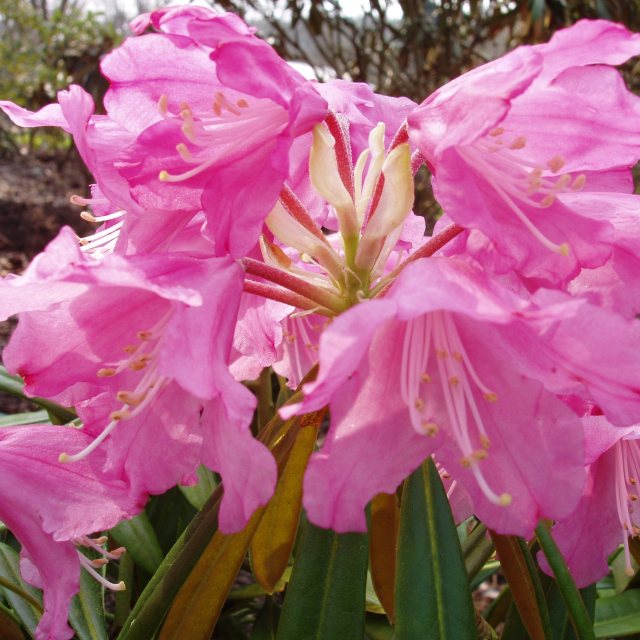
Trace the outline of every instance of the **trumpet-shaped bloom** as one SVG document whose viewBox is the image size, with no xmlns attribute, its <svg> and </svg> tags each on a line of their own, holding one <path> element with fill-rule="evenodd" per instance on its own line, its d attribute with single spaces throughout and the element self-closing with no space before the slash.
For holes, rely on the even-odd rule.
<svg viewBox="0 0 640 640">
<path fill-rule="evenodd" d="M 595 582 L 609 572 L 607 558 L 619 545 L 623 545 L 627 572 L 633 575 L 628 538 L 640 536 L 640 519 L 637 512 L 638 497 L 638 484 L 640 480 L 640 427 L 625 428 L 612 427 L 603 416 L 592 415 L 584 418 L 586 455 L 584 460 L 588 466 L 588 477 L 583 495 L 575 511 L 567 517 L 559 520 L 553 527 L 553 535 L 578 586 L 583 587 Z M 546 572 L 552 573 L 543 557 L 538 558 Z"/>
<path fill-rule="evenodd" d="M 44 590 L 44 613 L 36 631 L 37 640 L 60 640 L 73 637 L 73 633 L 66 623 L 71 598 L 79 590 L 79 575 L 81 565 L 91 572 L 90 561 L 75 548 L 76 544 L 94 544 L 86 537 L 93 532 L 108 529 L 141 510 L 143 504 L 131 497 L 126 483 L 116 479 L 105 479 L 99 471 L 105 459 L 102 451 L 92 458 L 82 460 L 72 467 L 58 462 L 60 450 L 82 448 L 90 441 L 90 437 L 75 428 L 36 425 L 0 429 L 0 518 L 19 540 L 22 546 L 21 570 L 26 580 Z"/>
<path fill-rule="evenodd" d="M 25 277 L 5 280 L 0 308 L 3 316 L 21 311 L 19 325 L 3 355 L 8 368 L 24 377 L 26 393 L 52 398 L 63 404 L 77 406 L 87 431 L 95 435 L 94 444 L 82 451 L 63 451 L 70 463 L 88 455 L 108 437 L 106 470 L 117 477 L 126 478 L 134 493 L 158 493 L 190 477 L 200 461 L 221 472 L 228 487 L 221 513 L 221 528 L 226 531 L 240 529 L 252 511 L 269 498 L 275 482 L 275 463 L 267 450 L 250 436 L 249 427 L 255 402 L 249 391 L 233 380 L 227 367 L 242 278 L 242 268 L 228 258 L 207 259 L 181 254 L 167 254 L 128 256 L 108 255 L 98 262 L 81 253 L 70 230 L 65 230 L 28 269 Z M 222 454 L 233 447 L 234 456 Z M 174 452 L 168 462 L 166 450 Z"/>
<path fill-rule="evenodd" d="M 577 418 L 557 397 L 523 374 L 516 359 L 504 359 L 504 341 L 500 329 L 518 321 L 527 303 L 467 265 L 451 259 L 434 258 L 417 262 L 405 269 L 386 298 L 360 303 L 334 320 L 320 338 L 320 368 L 317 380 L 304 386 L 305 401 L 286 413 L 311 411 L 329 403 L 332 421 L 330 431 L 320 452 L 312 456 L 305 479 L 304 504 L 313 523 L 340 531 L 365 530 L 364 506 L 377 492 L 393 492 L 401 481 L 434 451 L 445 470 L 469 492 L 477 513 L 489 526 L 501 532 L 528 535 L 541 517 L 557 517 L 571 512 L 579 497 L 584 479 L 581 427 Z M 525 453 L 535 446 L 535 457 Z"/>
<path fill-rule="evenodd" d="M 111 85 L 104 100 L 110 117 L 136 133 L 136 140 L 117 167 L 127 181 L 133 197 L 142 208 L 168 212 L 185 211 L 195 213 L 203 209 L 207 217 L 207 232 L 213 240 L 218 255 L 242 256 L 256 243 L 263 220 L 275 202 L 289 171 L 289 149 L 294 139 L 308 131 L 326 115 L 326 103 L 310 84 L 280 58 L 271 47 L 259 39 L 234 15 L 180 8 L 151 15 L 146 19 L 160 31 L 129 39 L 105 58 L 101 66 Z"/>
<path fill-rule="evenodd" d="M 549 43 L 533 47 L 522 47 L 455 80 L 430 96 L 409 118 L 410 136 L 435 172 L 434 185 L 436 196 L 448 215 L 461 226 L 481 230 L 494 243 L 497 250 L 515 260 L 510 267 L 529 277 L 555 283 L 566 283 L 583 267 L 593 268 L 606 262 L 615 243 L 614 219 L 600 215 L 588 200 L 563 201 L 562 194 L 583 191 L 608 192 L 609 208 L 615 211 L 619 180 L 617 169 L 634 165 L 640 153 L 640 100 L 628 91 L 617 71 L 601 65 L 620 63 L 640 51 L 640 36 L 610 22 L 582 22 L 555 35 Z"/>
</svg>

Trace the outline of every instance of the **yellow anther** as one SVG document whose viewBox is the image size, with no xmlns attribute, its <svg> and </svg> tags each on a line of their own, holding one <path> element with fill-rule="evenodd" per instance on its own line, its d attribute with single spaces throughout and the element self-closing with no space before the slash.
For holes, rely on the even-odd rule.
<svg viewBox="0 0 640 640">
<path fill-rule="evenodd" d="M 161 95 L 158 101 L 158 109 L 161 114 L 165 116 L 168 111 L 168 97 L 166 94 L 162 94 L 164 95 Z"/>
<path fill-rule="evenodd" d="M 179 143 L 176 145 L 176 149 L 181 157 L 185 160 L 188 160 L 192 158 L 192 154 L 188 148 L 184 143 Z"/>
<path fill-rule="evenodd" d="M 570 254 L 570 249 L 568 243 L 563 243 L 558 246 L 558 253 L 563 256 L 566 257 Z"/>
<path fill-rule="evenodd" d="M 142 355 L 134 360 L 129 364 L 129 368 L 134 371 L 138 371 L 146 367 L 151 358 L 149 355 Z"/>
<path fill-rule="evenodd" d="M 118 421 L 124 419 L 125 419 L 130 416 L 130 412 L 127 410 L 119 410 L 112 412 L 108 418 L 112 421 Z"/>
<path fill-rule="evenodd" d="M 489 132 L 489 136 L 495 137 L 500 135 L 504 133 L 504 128 L 502 127 L 497 127 L 493 129 Z"/>
<path fill-rule="evenodd" d="M 423 372 L 420 377 L 422 382 L 427 383 L 431 383 L 432 379 L 431 375 L 427 374 L 429 373 Z"/>
<path fill-rule="evenodd" d="M 455 376 L 451 376 L 449 380 L 451 386 L 456 387 L 458 386 L 459 382 L 459 378 Z"/>
<path fill-rule="evenodd" d="M 497 402 L 498 398 L 497 394 L 494 392 L 488 392 L 483 394 L 484 399 L 489 403 L 493 403 Z"/>
<path fill-rule="evenodd" d="M 170 179 L 170 175 L 169 174 L 166 170 L 163 170 L 159 172 L 158 179 L 161 181 L 167 181 Z"/>
<path fill-rule="evenodd" d="M 487 451 L 490 447 L 490 440 L 486 435 L 482 434 L 479 435 L 479 440 L 482 447 Z"/>
<path fill-rule="evenodd" d="M 88 211 L 83 211 L 80 213 L 80 217 L 85 220 L 89 222 L 93 223 L 97 222 L 95 216 Z"/>
<path fill-rule="evenodd" d="M 421 425 L 423 431 L 426 436 L 430 437 L 434 437 L 438 434 L 439 429 L 438 425 L 434 422 L 430 421 L 424 421 Z"/>
<path fill-rule="evenodd" d="M 111 377 L 115 375 L 116 375 L 116 370 L 112 368 L 102 368 L 97 371 L 97 376 L 100 377 Z"/>
<path fill-rule="evenodd" d="M 515 150 L 524 148 L 526 144 L 526 138 L 523 136 L 518 136 L 509 146 L 510 149 L 514 149 Z"/>
<path fill-rule="evenodd" d="M 130 406 L 137 406 L 145 399 L 145 394 L 137 395 L 129 391 L 121 390 L 117 392 L 116 397 L 119 401 Z"/>
<path fill-rule="evenodd" d="M 104 558 L 99 558 L 92 560 L 91 563 L 94 568 L 100 568 L 108 564 L 108 560 Z"/>
<path fill-rule="evenodd" d="M 571 185 L 571 189 L 575 191 L 579 191 L 579 190 L 583 189 L 586 183 L 586 178 L 585 174 L 578 174 L 580 175 L 576 176 L 572 184 Z"/>
<path fill-rule="evenodd" d="M 513 499 L 510 493 L 503 493 L 499 498 L 499 504 L 502 506 L 509 506 L 512 502 Z"/>
<path fill-rule="evenodd" d="M 562 190 L 569 186 L 571 182 L 571 178 L 570 174 L 563 174 L 557 181 L 555 185 L 555 189 L 560 190 Z"/>
<path fill-rule="evenodd" d="M 550 193 L 552 194 L 548 194 L 540 201 L 540 206 L 545 207 L 549 207 L 555 202 L 556 198 L 555 194 Z"/>
<path fill-rule="evenodd" d="M 547 165 L 552 172 L 558 172 L 565 164 L 565 159 L 558 155 L 552 158 L 548 161 Z"/>
<path fill-rule="evenodd" d="M 480 461 L 486 459 L 488 455 L 486 450 L 484 449 L 480 449 L 475 451 L 471 454 L 472 458 L 476 461 Z"/>
</svg>

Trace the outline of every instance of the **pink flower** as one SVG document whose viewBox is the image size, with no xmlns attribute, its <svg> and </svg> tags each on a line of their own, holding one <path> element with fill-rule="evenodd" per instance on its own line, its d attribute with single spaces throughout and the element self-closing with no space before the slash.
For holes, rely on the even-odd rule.
<svg viewBox="0 0 640 640">
<path fill-rule="evenodd" d="M 263 220 L 276 200 L 289 170 L 289 149 L 294 139 L 307 132 L 326 115 L 326 104 L 313 87 L 279 57 L 271 47 L 254 36 L 236 16 L 219 14 L 201 9 L 180 8 L 151 14 L 147 19 L 161 31 L 129 39 L 104 59 L 102 69 L 111 82 L 105 101 L 110 118 L 136 133 L 136 140 L 118 166 L 120 174 L 126 178 L 133 197 L 142 208 L 167 212 L 204 210 L 207 217 L 207 234 L 214 240 L 216 253 L 241 257 L 256 243 Z"/>
<path fill-rule="evenodd" d="M 595 582 L 609 572 L 607 558 L 619 545 L 623 545 L 627 572 L 633 575 L 628 538 L 640 535 L 640 520 L 637 515 L 638 489 L 640 478 L 640 428 L 636 426 L 625 429 L 611 426 L 604 417 L 595 415 L 583 418 L 588 476 L 583 495 L 575 511 L 568 516 L 557 521 L 553 528 L 553 535 L 578 586 L 583 587 Z M 552 573 L 543 557 L 539 557 L 543 570 Z"/>
<path fill-rule="evenodd" d="M 629 56 L 640 54 L 640 37 L 611 22 L 582 22 L 556 34 L 548 44 L 518 49 L 455 80 L 430 96 L 409 118 L 410 136 L 435 172 L 434 185 L 436 196 L 448 215 L 461 226 L 480 230 L 494 243 L 498 252 L 513 259 L 511 267 L 528 277 L 563 284 L 576 275 L 580 267 L 597 267 L 610 256 L 614 239 L 615 217 L 598 215 L 590 200 L 573 196 L 570 203 L 562 198 L 562 194 L 580 191 L 607 192 L 608 208 L 615 212 L 620 183 L 618 169 L 634 166 L 639 154 L 640 100 L 629 92 L 615 70 L 602 65 L 623 63 Z"/>
<path fill-rule="evenodd" d="M 446 471 L 468 491 L 480 518 L 497 531 L 527 536 L 541 517 L 557 517 L 570 513 L 578 500 L 584 480 L 581 427 L 577 418 L 559 399 L 521 372 L 518 360 L 504 358 L 503 328 L 517 323 L 527 303 L 466 264 L 445 257 L 418 261 L 405 269 L 385 298 L 361 303 L 336 318 L 320 338 L 320 370 L 317 380 L 304 386 L 304 403 L 283 413 L 303 413 L 330 404 L 332 424 L 321 451 L 312 456 L 305 478 L 304 505 L 313 523 L 342 532 L 366 529 L 364 507 L 377 492 L 393 492 L 401 481 L 433 452 Z M 534 445 L 536 456 L 523 453 Z M 537 338 L 530 332 L 531 348 Z"/>
<path fill-rule="evenodd" d="M 60 450 L 84 448 L 91 439 L 76 428 L 36 425 L 31 426 L 4 428 L 0 430 L 0 518 L 18 539 L 22 546 L 21 572 L 26 580 L 44 590 L 44 613 L 35 634 L 38 640 L 61 640 L 72 637 L 73 633 L 67 624 L 68 609 L 72 596 L 79 590 L 79 574 L 81 565 L 104 585 L 115 590 L 125 586 L 110 583 L 95 571 L 90 560 L 74 547 L 89 546 L 100 551 L 108 559 L 118 558 L 123 549 L 108 553 L 101 549 L 102 539 L 94 541 L 86 534 L 111 528 L 124 519 L 131 517 L 141 510 L 143 504 L 130 496 L 126 483 L 116 479 L 106 480 L 99 471 L 105 457 L 101 452 L 91 458 L 80 461 L 72 467 L 58 462 Z"/>
<path fill-rule="evenodd" d="M 99 262 L 81 253 L 70 230 L 64 229 L 29 268 L 24 277 L 5 280 L 0 311 L 3 317 L 20 311 L 20 322 L 3 356 L 8 368 L 24 377 L 26 393 L 52 398 L 63 404 L 76 406 L 94 440 L 85 450 L 62 452 L 69 461 L 81 460 L 108 438 L 105 470 L 116 477 L 125 478 L 135 494 L 159 493 L 181 481 L 188 481 L 201 461 L 222 474 L 227 487 L 220 519 L 222 531 L 241 529 L 255 508 L 270 498 L 276 475 L 275 463 L 268 451 L 248 431 L 256 399 L 233 379 L 227 368 L 243 273 L 241 267 L 228 258 L 204 258 L 182 254 L 162 254 L 129 256 L 107 255 Z M 230 446 L 234 449 L 234 456 L 224 455 Z"/>
</svg>

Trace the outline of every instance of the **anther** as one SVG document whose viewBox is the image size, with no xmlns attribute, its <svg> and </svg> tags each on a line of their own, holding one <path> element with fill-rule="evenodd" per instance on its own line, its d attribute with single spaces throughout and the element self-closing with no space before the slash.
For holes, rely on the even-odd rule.
<svg viewBox="0 0 640 640">
<path fill-rule="evenodd" d="M 136 335 L 138 339 L 142 341 L 146 341 L 150 339 L 153 335 L 151 331 L 147 330 L 140 330 L 142 331 L 138 331 Z"/>
<path fill-rule="evenodd" d="M 509 148 L 515 150 L 524 148 L 526 144 L 526 138 L 523 136 L 518 136 L 509 146 Z"/>
<path fill-rule="evenodd" d="M 502 127 L 496 127 L 489 132 L 489 136 L 496 137 L 504 133 L 504 128 Z"/>
<path fill-rule="evenodd" d="M 556 198 L 555 194 L 551 193 L 545 196 L 540 202 L 540 206 L 545 208 L 549 207 L 555 202 Z"/>
<path fill-rule="evenodd" d="M 479 440 L 482 447 L 487 451 L 490 447 L 490 440 L 487 436 L 483 434 L 479 434 Z"/>
<path fill-rule="evenodd" d="M 457 387 L 459 383 L 459 378 L 456 376 L 451 376 L 449 379 L 449 383 L 450 383 L 452 387 Z"/>
<path fill-rule="evenodd" d="M 422 382 L 427 383 L 431 383 L 432 379 L 431 375 L 427 374 L 429 373 L 423 372 L 420 377 Z"/>
<path fill-rule="evenodd" d="M 121 402 L 130 406 L 136 406 L 140 404 L 145 398 L 145 394 L 137 395 L 129 391 L 121 390 L 116 393 L 116 398 Z"/>
<path fill-rule="evenodd" d="M 123 419 L 125 419 L 130 416 L 130 412 L 128 410 L 124 409 L 123 410 L 119 410 L 112 412 L 109 416 L 110 421 L 119 421 Z"/>
<path fill-rule="evenodd" d="M 131 354 L 135 353 L 138 347 L 134 345 L 128 345 L 123 348 L 124 353 Z"/>
<path fill-rule="evenodd" d="M 483 394 L 484 399 L 489 403 L 493 403 L 497 402 L 498 398 L 497 394 L 494 392 L 488 392 Z"/>
<path fill-rule="evenodd" d="M 426 436 L 430 437 L 434 437 L 438 434 L 439 429 L 438 425 L 434 422 L 428 421 L 430 422 L 423 422 L 421 425 L 423 431 Z"/>
<path fill-rule="evenodd" d="M 509 506 L 512 502 L 513 499 L 510 493 L 503 493 L 499 498 L 499 504 L 502 506 Z"/>
<path fill-rule="evenodd" d="M 244 98 L 240 98 L 236 103 L 238 107 L 243 108 L 247 108 L 249 107 L 249 103 Z"/>
<path fill-rule="evenodd" d="M 548 161 L 547 165 L 551 171 L 555 173 L 559 171 L 565 164 L 565 159 L 558 155 L 552 158 Z"/>
<path fill-rule="evenodd" d="M 96 375 L 99 377 L 110 377 L 114 376 L 118 372 L 113 368 L 102 368 L 98 370 Z"/>
<path fill-rule="evenodd" d="M 158 109 L 161 115 L 166 115 L 168 111 L 168 97 L 166 94 L 162 94 L 164 95 L 161 95 L 158 101 Z"/>
<path fill-rule="evenodd" d="M 418 411 L 422 411 L 424 407 L 424 402 L 421 397 L 420 399 L 419 397 L 415 399 L 415 407 Z"/>
<path fill-rule="evenodd" d="M 179 143 L 176 145 L 176 149 L 180 156 L 185 160 L 190 160 L 192 157 L 192 153 L 184 143 Z"/>
<path fill-rule="evenodd" d="M 465 456 L 460 459 L 460 465 L 464 468 L 468 468 L 471 466 L 471 462 L 469 458 Z"/>
<path fill-rule="evenodd" d="M 80 217 L 84 220 L 92 223 L 96 223 L 97 221 L 96 217 L 88 211 L 83 211 L 80 213 Z"/>
<path fill-rule="evenodd" d="M 585 187 L 586 182 L 586 178 L 585 174 L 579 174 L 574 180 L 570 188 L 574 191 L 578 191 Z"/>
</svg>

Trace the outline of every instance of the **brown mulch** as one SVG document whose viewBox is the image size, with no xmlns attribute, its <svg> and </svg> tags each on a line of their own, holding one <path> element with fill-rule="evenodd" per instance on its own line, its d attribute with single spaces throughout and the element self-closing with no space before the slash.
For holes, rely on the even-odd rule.
<svg viewBox="0 0 640 640">
<path fill-rule="evenodd" d="M 70 225 L 79 233 L 88 233 L 92 228 L 79 217 L 81 209 L 69 202 L 69 197 L 74 194 L 86 195 L 89 178 L 75 158 L 40 158 L 15 154 L 12 158 L 0 158 L 0 277 L 10 273 L 19 274 L 26 268 L 29 262 L 57 233 L 63 225 Z M 0 413 L 15 413 L 34 409 L 33 405 L 20 399 L 0 393 Z M 6 322 L 0 322 L 0 354 L 16 321 L 12 319 Z"/>
</svg>

